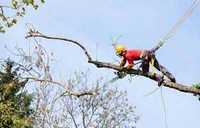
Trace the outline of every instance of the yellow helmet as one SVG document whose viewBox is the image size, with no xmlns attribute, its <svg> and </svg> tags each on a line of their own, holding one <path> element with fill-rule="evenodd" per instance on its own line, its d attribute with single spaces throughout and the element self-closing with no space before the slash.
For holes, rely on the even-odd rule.
<svg viewBox="0 0 200 128">
<path fill-rule="evenodd" d="M 126 50 L 126 47 L 124 45 L 120 44 L 116 44 L 115 46 L 114 44 L 115 52 L 117 55 L 123 54 L 121 53 Z"/>
</svg>

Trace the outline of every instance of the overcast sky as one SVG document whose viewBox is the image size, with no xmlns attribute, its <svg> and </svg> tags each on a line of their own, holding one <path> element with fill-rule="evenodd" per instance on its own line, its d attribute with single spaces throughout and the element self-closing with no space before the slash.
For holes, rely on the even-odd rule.
<svg viewBox="0 0 200 128">
<path fill-rule="evenodd" d="M 41 32 L 52 35 L 59 35 L 74 39 L 79 41 L 88 48 L 93 57 L 102 60 L 113 62 L 117 58 L 114 54 L 111 37 L 121 35 L 123 36 L 118 40 L 130 48 L 138 48 L 147 49 L 153 47 L 159 39 L 163 37 L 177 20 L 191 4 L 192 0 L 153 0 L 149 1 L 145 0 L 58 0 L 46 0 L 46 2 L 39 10 L 35 11 L 31 10 L 24 18 L 20 19 L 19 23 L 4 34 L 1 35 L 0 42 L 1 57 L 8 56 L 3 46 L 6 44 L 11 47 L 15 46 L 28 48 L 30 42 L 24 39 L 26 28 L 25 23 L 31 23 L 38 28 Z M 200 45 L 200 5 L 180 28 L 176 34 L 157 52 L 157 57 L 160 63 L 166 66 L 175 76 L 178 82 L 190 85 L 199 82 L 200 70 L 199 66 L 200 62 L 200 55 L 199 51 Z M 136 128 L 164 128 L 164 119 L 163 106 L 161 101 L 160 90 L 146 98 L 144 95 L 156 88 L 156 83 L 143 77 L 137 77 L 130 84 L 126 78 L 117 82 L 112 86 L 117 86 L 123 90 L 127 90 L 130 103 L 137 106 L 137 113 L 141 116 Z M 167 119 L 169 128 L 199 128 L 200 103 L 193 95 L 186 94 L 170 89 L 163 88 L 163 93 L 167 109 Z M 85 70 L 88 68 L 92 70 L 95 75 L 110 78 L 114 77 L 113 72 L 109 70 L 101 69 L 97 69 L 92 65 L 86 63 L 86 58 L 78 48 L 70 45 L 66 45 L 59 41 L 52 41 L 42 40 L 44 46 L 55 53 L 56 61 L 54 66 L 52 72 L 56 71 L 57 76 L 64 76 L 69 74 L 76 70 Z"/>
</svg>

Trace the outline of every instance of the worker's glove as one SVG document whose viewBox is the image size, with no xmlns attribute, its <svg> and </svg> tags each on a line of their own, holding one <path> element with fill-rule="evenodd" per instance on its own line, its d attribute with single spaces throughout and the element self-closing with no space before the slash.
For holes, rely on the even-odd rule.
<svg viewBox="0 0 200 128">
<path fill-rule="evenodd" d="M 125 72 L 120 72 L 118 71 L 113 73 L 116 74 L 119 78 L 123 78 L 127 75 L 126 74 Z"/>
</svg>

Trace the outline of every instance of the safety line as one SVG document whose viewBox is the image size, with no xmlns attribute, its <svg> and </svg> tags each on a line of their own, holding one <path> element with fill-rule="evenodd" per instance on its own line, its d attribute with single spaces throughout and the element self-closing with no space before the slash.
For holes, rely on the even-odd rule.
<svg viewBox="0 0 200 128">
<path fill-rule="evenodd" d="M 181 25 L 185 22 L 188 17 L 192 15 L 193 11 L 197 8 L 200 3 L 200 0 L 194 0 L 192 4 L 186 11 L 177 21 L 172 27 L 168 33 L 162 38 L 161 37 L 161 41 L 160 39 L 158 43 L 153 49 L 154 49 L 154 53 L 156 51 L 164 45 L 176 32 Z"/>
</svg>

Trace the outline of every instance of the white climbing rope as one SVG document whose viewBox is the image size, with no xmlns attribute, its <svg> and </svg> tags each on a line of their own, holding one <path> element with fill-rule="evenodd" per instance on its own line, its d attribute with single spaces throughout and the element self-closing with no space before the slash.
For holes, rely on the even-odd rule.
<svg viewBox="0 0 200 128">
<path fill-rule="evenodd" d="M 192 4 L 186 11 L 177 21 L 172 27 L 168 33 L 166 33 L 166 34 L 162 39 L 161 37 L 161 41 L 160 39 L 158 43 L 154 48 L 153 47 L 154 51 L 156 51 L 164 45 L 177 31 L 180 27 L 186 20 L 193 12 L 198 6 L 200 4 L 200 0 L 194 0 Z"/>
</svg>

